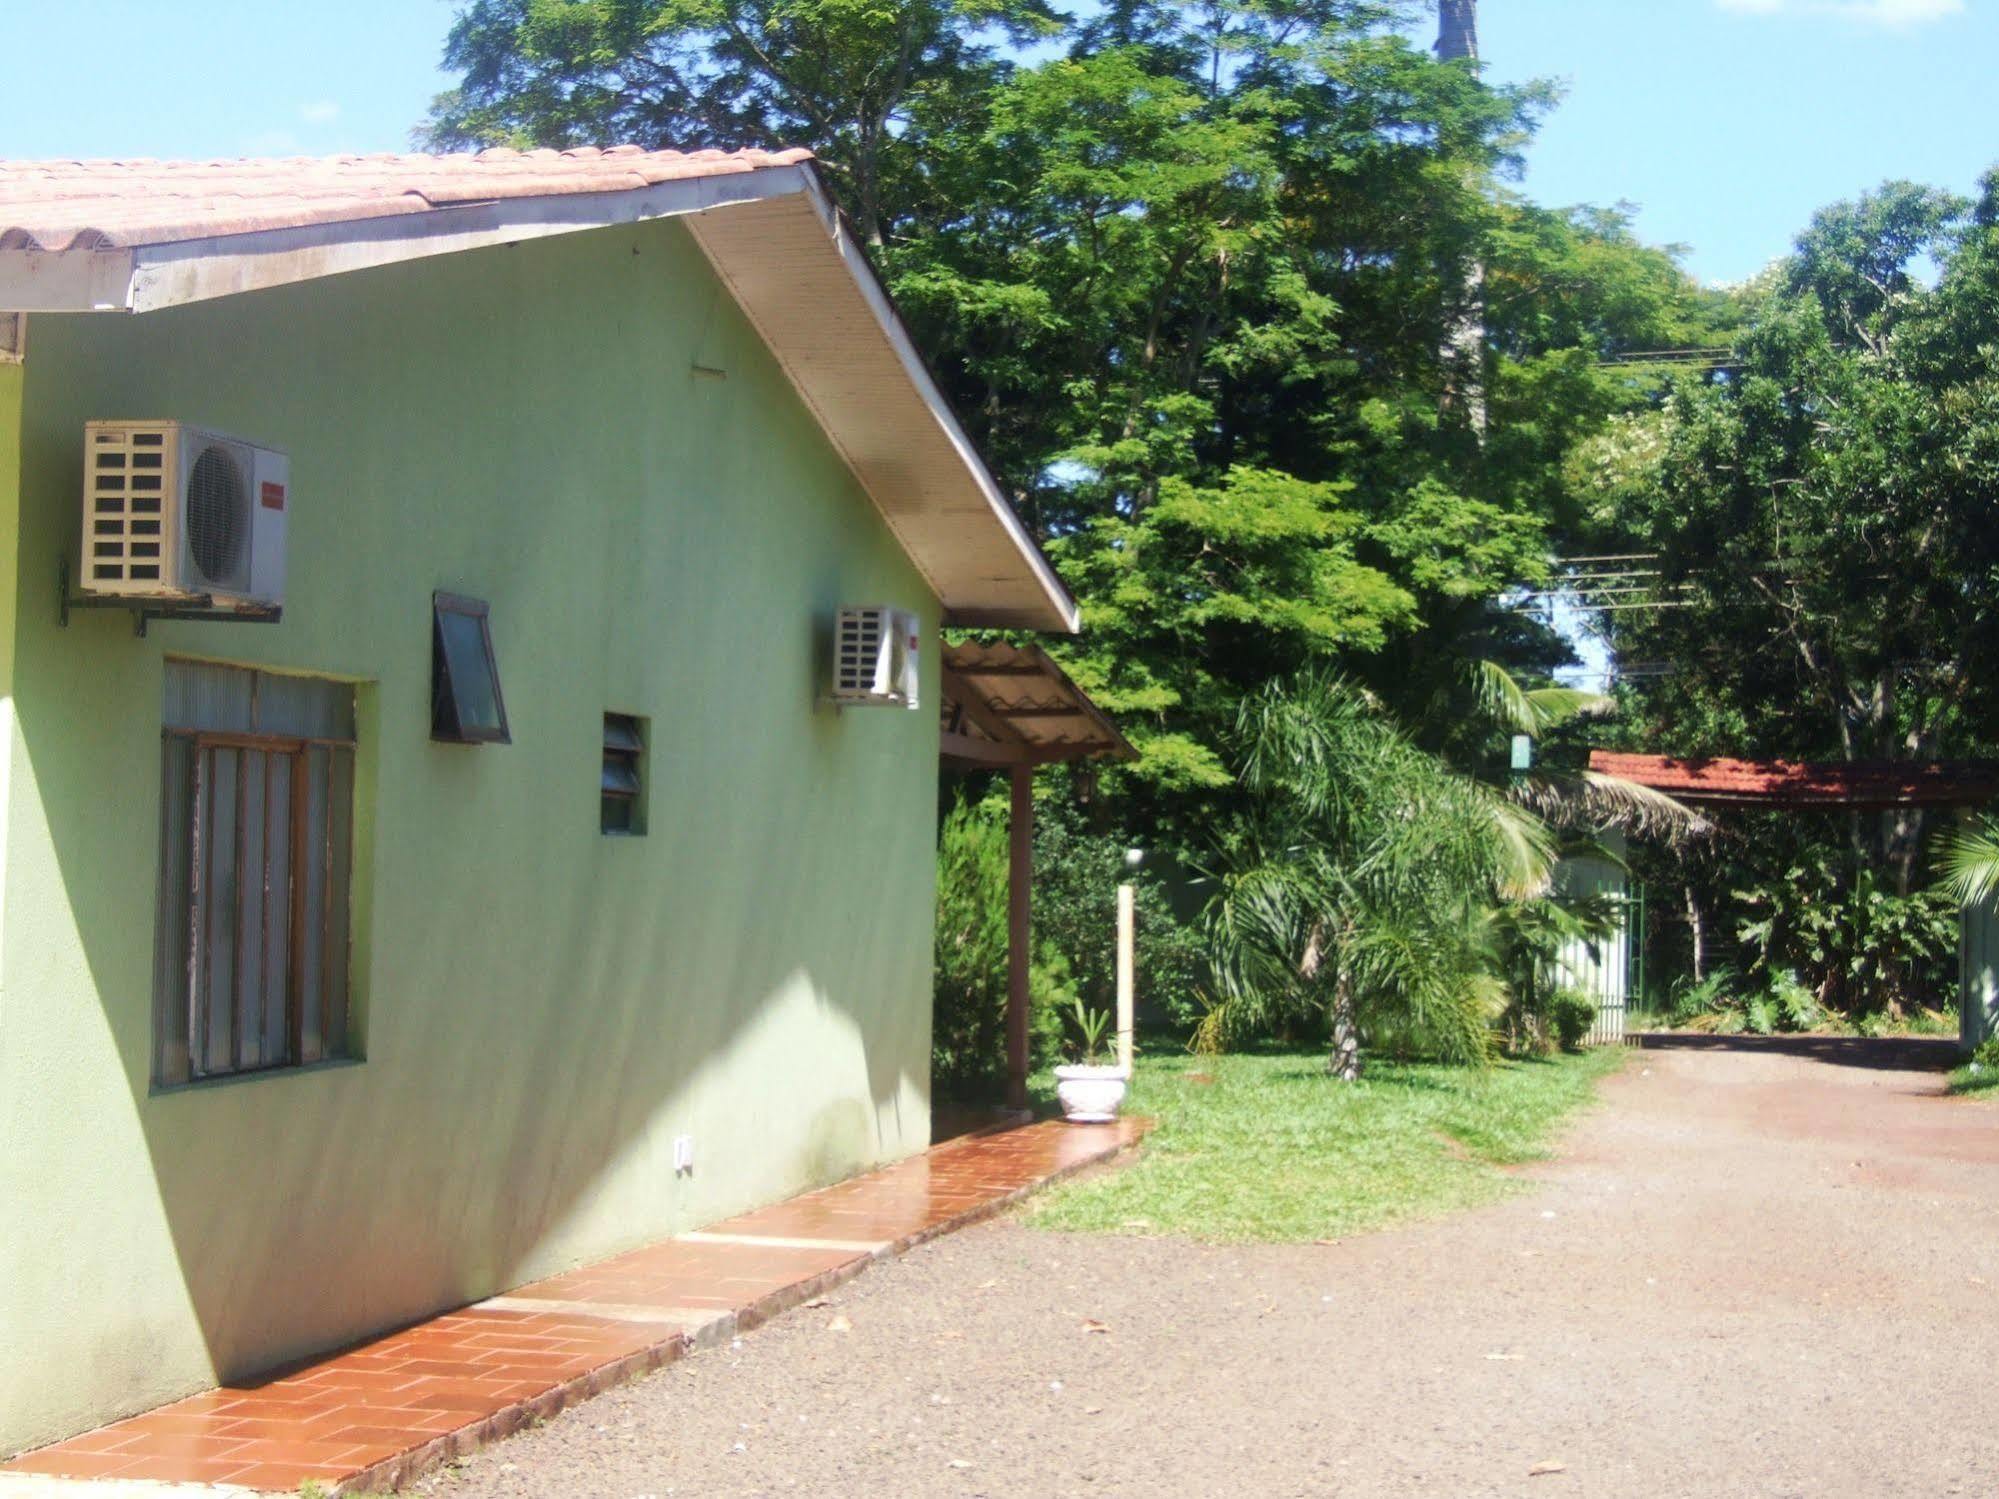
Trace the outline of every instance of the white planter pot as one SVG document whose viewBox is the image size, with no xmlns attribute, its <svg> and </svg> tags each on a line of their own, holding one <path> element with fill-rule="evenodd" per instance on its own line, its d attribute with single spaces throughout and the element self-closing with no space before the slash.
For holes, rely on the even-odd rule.
<svg viewBox="0 0 1999 1499">
<path fill-rule="evenodd" d="M 1117 1066 L 1062 1065 L 1055 1068 L 1058 1098 L 1066 1118 L 1072 1122 L 1087 1123 L 1111 1122 L 1115 1120 L 1126 1091 L 1127 1081 L 1123 1070 Z"/>
</svg>

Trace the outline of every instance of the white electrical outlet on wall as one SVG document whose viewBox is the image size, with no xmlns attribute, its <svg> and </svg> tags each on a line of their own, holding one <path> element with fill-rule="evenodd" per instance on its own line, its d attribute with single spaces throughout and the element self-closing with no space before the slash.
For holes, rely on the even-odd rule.
<svg viewBox="0 0 1999 1499">
<path fill-rule="evenodd" d="M 676 1174 L 692 1173 L 694 1162 L 694 1142 L 690 1135 L 675 1136 L 673 1143 L 673 1168 Z"/>
</svg>

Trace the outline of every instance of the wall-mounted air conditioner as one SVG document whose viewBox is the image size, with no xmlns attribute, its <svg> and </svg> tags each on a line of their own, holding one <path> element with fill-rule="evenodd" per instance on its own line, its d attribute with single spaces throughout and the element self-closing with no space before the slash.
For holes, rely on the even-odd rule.
<svg viewBox="0 0 1999 1499">
<path fill-rule="evenodd" d="M 900 706 L 915 710 L 919 705 L 920 655 L 920 620 L 915 613 L 881 606 L 843 608 L 839 611 L 834 646 L 833 700 L 847 706 Z"/>
<path fill-rule="evenodd" d="M 289 500 L 289 463 L 283 453 L 174 421 L 102 421 L 86 423 L 79 586 L 85 594 L 200 604 L 219 609 L 266 612 L 283 604 L 286 513 Z"/>
</svg>

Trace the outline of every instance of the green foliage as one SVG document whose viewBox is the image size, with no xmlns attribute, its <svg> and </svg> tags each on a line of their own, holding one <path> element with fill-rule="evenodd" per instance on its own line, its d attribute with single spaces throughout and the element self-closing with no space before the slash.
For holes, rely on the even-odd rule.
<svg viewBox="0 0 1999 1499">
<path fill-rule="evenodd" d="M 1902 182 L 1822 211 L 1760 293 L 1753 324 L 1737 343 L 1738 371 L 1682 380 L 1658 416 L 1633 420 L 1581 446 L 1571 468 L 1596 506 L 1610 511 L 1616 551 L 1654 552 L 1677 609 L 1624 614 L 1613 625 L 1614 645 L 1630 657 L 1673 662 L 1676 671 L 1634 695 L 1639 738 L 1661 750 L 1911 762 L 1981 754 L 1999 738 L 1999 684 L 1987 666 L 1999 648 L 1999 531 L 1991 522 L 1991 498 L 1999 481 L 1999 180 L 1988 176 L 1977 203 Z M 1821 847 L 1840 847 L 1848 878 L 1869 867 L 1906 892 L 1923 883 L 1925 815 L 1906 808 L 1822 826 Z"/>
<path fill-rule="evenodd" d="M 869 239 L 879 241 L 891 200 L 909 193 L 922 174 L 923 142 L 906 128 L 914 110 L 951 111 L 990 88 L 1006 69 L 995 48 L 1053 34 L 1059 21 L 1032 0 L 749 0 L 472 0 L 458 14 L 446 41 L 445 66 L 462 74 L 461 84 L 438 98 L 422 138 L 430 147 L 569 146 L 626 142 L 650 146 L 811 144 L 844 175 L 844 200 Z"/>
<path fill-rule="evenodd" d="M 1666 1014 L 1667 1023 L 1675 1027 L 1690 1027 L 1705 1017 L 1722 1014 L 1735 1004 L 1734 996 L 1741 986 L 1739 976 L 1729 969 L 1715 969 L 1697 981 L 1682 977 L 1673 987 Z"/>
<path fill-rule="evenodd" d="M 1112 1016 L 1109 1010 L 1090 1008 L 1078 997 L 1066 1012 L 1067 1021 L 1073 1032 L 1073 1044 L 1076 1061 L 1083 1066 L 1098 1066 L 1104 1062 L 1105 1038 L 1110 1029 Z"/>
<path fill-rule="evenodd" d="M 1938 841 L 1938 879 L 1942 890 L 1964 906 L 1988 903 L 1999 893 L 1999 819 L 1988 813 L 1966 825 L 1947 829 Z"/>
<path fill-rule="evenodd" d="M 1340 679 L 1308 675 L 1258 694 L 1243 705 L 1235 735 L 1244 780 L 1255 797 L 1242 842 L 1228 853 L 1207 928 L 1223 1001 L 1203 1022 L 1203 1041 L 1218 1046 L 1299 1019 L 1325 1017 L 1334 1034 L 1334 1070 L 1354 1076 L 1360 1035 L 1373 1027 L 1389 1028 L 1452 1061 L 1484 1062 L 1490 1025 L 1502 997 L 1482 961 L 1478 917 L 1483 904 L 1543 887 L 1552 864 L 1552 848 L 1540 824 L 1479 783 L 1456 775 L 1413 745 L 1350 685 Z"/>
<path fill-rule="evenodd" d="M 1786 968 L 1772 975 L 1768 995 L 1782 1028 L 1791 1031 L 1806 1031 L 1818 1027 L 1825 1018 L 1825 1012 L 1813 990 L 1800 981 L 1796 974 Z"/>
<path fill-rule="evenodd" d="M 1549 1017 L 1557 1044 L 1564 1051 L 1579 1051 L 1595 1026 L 1598 1012 L 1596 1001 L 1588 994 L 1570 987 L 1555 991 L 1549 1003 Z"/>
<path fill-rule="evenodd" d="M 1746 914 L 1737 929 L 1751 976 L 1775 985 L 1786 976 L 1795 985 L 1800 974 L 1816 1006 L 1856 1017 L 1880 1011 L 1892 1017 L 1932 1004 L 1952 991 L 1957 944 L 1957 904 L 1948 894 L 1925 888 L 1902 896 L 1869 867 L 1848 878 L 1831 852 L 1815 849 L 1808 858 L 1784 870 L 1782 876 L 1733 891 L 1736 908 Z"/>
<path fill-rule="evenodd" d="M 1977 1046 L 1965 1064 L 1952 1072 L 1950 1079 L 1950 1091 L 1957 1094 L 1979 1094 L 1999 1089 L 1999 1036 L 1988 1039 Z"/>
<path fill-rule="evenodd" d="M 1005 1018 L 1007 999 L 1007 828 L 1004 807 L 995 803 L 974 803 L 960 798 L 945 815 L 940 826 L 934 974 L 932 1075 L 942 1096 L 970 1100 L 996 1096 L 1004 1085 L 1006 1058 Z M 1076 999 L 1067 961 L 1056 948 L 1039 946 L 1030 970 L 1030 1042 L 1035 1057 L 1046 1059 L 1060 1043 L 1062 1009 Z"/>
<path fill-rule="evenodd" d="M 1495 1168 L 1541 1158 L 1558 1125 L 1590 1101 L 1596 1081 L 1624 1063 L 1622 1048 L 1604 1048 L 1576 1057 L 1499 1062 L 1485 1070 L 1376 1061 L 1357 1085 L 1333 1086 L 1315 1052 L 1273 1049 L 1193 1059 L 1169 1051 L 1139 1058 L 1128 1109 L 1158 1121 L 1143 1153 L 1123 1170 L 1058 1186 L 1036 1202 L 1030 1222 L 1058 1230 L 1232 1241 L 1311 1242 L 1473 1206 L 1522 1190 L 1521 1178 Z"/>
<path fill-rule="evenodd" d="M 1103 778 L 1123 839 L 1187 855 L 1237 815 L 1243 794 L 1226 744 L 1240 701 L 1306 667 L 1347 670 L 1440 747 L 1423 718 L 1459 691 L 1467 654 L 1538 668 L 1561 658 L 1559 641 L 1494 606 L 1516 584 L 1537 579 L 1574 510 L 1560 472 L 1570 450 L 1617 414 L 1647 403 L 1658 377 L 1603 367 L 1603 356 L 1712 339 L 1716 304 L 1615 212 L 1537 209 L 1501 189 L 1553 90 L 1495 87 L 1409 38 L 1401 4 L 1125 3 L 1058 10 L 1038 0 L 911 0 L 888 7 L 845 0 L 469 0 L 453 28 L 445 60 L 462 82 L 437 102 L 429 133 L 438 144 L 554 145 L 627 139 L 647 146 L 811 144 L 975 440 L 1083 603 L 1088 629 L 1063 662 L 1125 725 L 1142 759 Z M 1462 320 L 1467 266 L 1484 267 L 1488 424 L 1483 444 L 1454 409 L 1439 347 Z"/>
<path fill-rule="evenodd" d="M 1746 1032 L 1766 1036 L 1783 1032 L 1802 1032 L 1826 1029 L 1835 1019 L 1822 1006 L 1816 993 L 1788 969 L 1767 975 L 1762 984 L 1731 969 L 1721 969 L 1697 983 L 1683 980 L 1676 988 L 1667 1018 L 1674 1027 L 1728 1033 Z"/>
<path fill-rule="evenodd" d="M 1141 758 L 1129 775 L 1160 794 L 1211 791 L 1236 784 L 1220 741 L 1245 691 L 1288 670 L 1383 646 L 1396 630 L 1413 620 L 1414 599 L 1380 570 L 1359 562 L 1354 551 L 1362 518 L 1346 504 L 1344 486 L 1308 483 L 1269 470 L 1233 469 L 1212 489 L 1173 479 L 1162 482 L 1160 498 L 1131 521 L 1117 516 L 1055 543 L 1050 549 L 1084 602 L 1085 654 L 1070 664 L 1078 682 L 1109 711 L 1124 717 Z"/>
<path fill-rule="evenodd" d="M 1511 1049 L 1539 1052 L 1571 1045 L 1563 1029 L 1575 990 L 1562 982 L 1561 958 L 1564 948 L 1576 943 L 1594 946 L 1611 938 L 1623 918 L 1617 906 L 1604 896 L 1575 897 L 1552 892 L 1528 898 L 1497 902 L 1484 913 L 1482 939 L 1486 963 L 1503 984 L 1507 1003 L 1498 1023 Z M 1595 1001 L 1584 994 L 1581 1001 L 1587 1012 L 1580 1035 L 1587 1036 L 1595 1021 Z"/>
<path fill-rule="evenodd" d="M 1198 997 L 1212 986 L 1198 926 L 1180 915 L 1167 887 L 1175 872 L 1162 855 L 1152 854 L 1135 870 L 1127 861 L 1128 841 L 1114 831 L 1093 831 L 1088 818 L 1095 805 L 1084 805 L 1075 794 L 1076 776 L 1044 771 L 1045 793 L 1037 797 L 1034 857 L 1034 926 L 1038 945 L 1069 960 L 1074 991 L 1093 1008 L 1113 1007 L 1116 995 L 1116 888 L 1127 881 L 1135 886 L 1134 980 L 1138 1006 L 1180 1027 L 1191 1027 L 1200 1012 Z"/>
</svg>

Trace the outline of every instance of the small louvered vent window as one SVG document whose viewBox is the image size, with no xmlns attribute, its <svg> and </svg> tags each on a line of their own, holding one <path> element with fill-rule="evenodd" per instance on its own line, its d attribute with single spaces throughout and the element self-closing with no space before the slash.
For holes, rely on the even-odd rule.
<svg viewBox="0 0 1999 1499">
<path fill-rule="evenodd" d="M 645 769 L 646 721 L 639 717 L 607 712 L 603 719 L 600 825 L 603 834 L 639 835 L 645 832 Z"/>
</svg>

